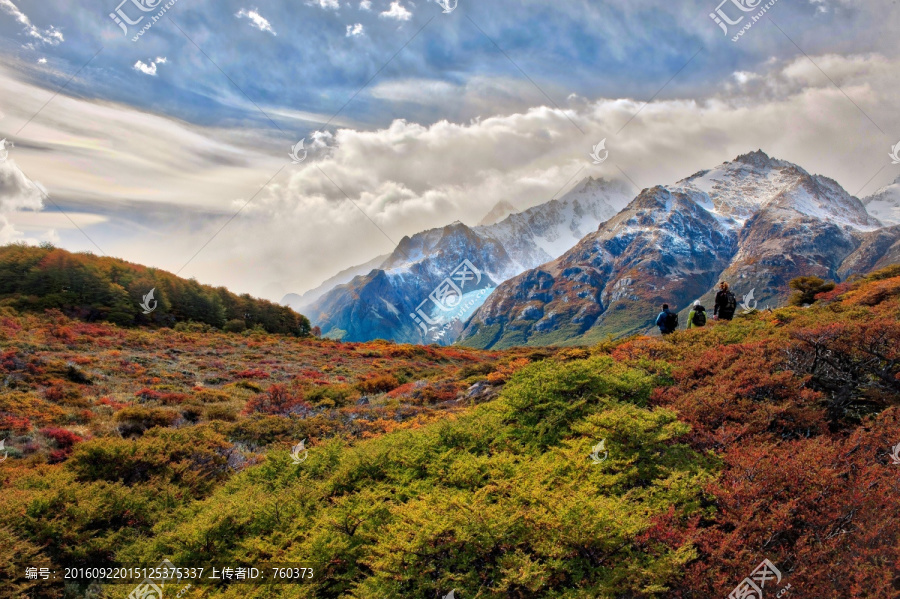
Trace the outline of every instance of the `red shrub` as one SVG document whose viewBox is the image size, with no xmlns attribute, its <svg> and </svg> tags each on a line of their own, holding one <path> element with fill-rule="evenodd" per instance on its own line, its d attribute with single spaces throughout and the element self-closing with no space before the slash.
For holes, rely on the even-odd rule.
<svg viewBox="0 0 900 599">
<path fill-rule="evenodd" d="M 163 393 L 155 390 L 144 388 L 136 393 L 136 397 L 137 397 L 145 401 L 152 400 L 158 401 L 163 397 Z"/>
<path fill-rule="evenodd" d="M 245 413 L 285 414 L 298 413 L 304 413 L 312 407 L 309 403 L 303 400 L 302 396 L 294 395 L 285 385 L 279 384 L 274 384 L 265 391 L 248 401 L 247 405 L 245 409 Z"/>
<path fill-rule="evenodd" d="M 82 437 L 66 429 L 55 427 L 46 427 L 39 431 L 42 435 L 54 441 L 54 442 L 59 449 L 65 450 L 69 449 L 77 443 L 84 440 Z"/>
<path fill-rule="evenodd" d="M 411 393 L 415 388 L 417 382 L 411 382 L 402 385 L 394 389 L 388 393 L 388 397 L 395 398 Z"/>
<path fill-rule="evenodd" d="M 26 417 L 19 417 L 11 415 L 0 415 L 0 430 L 3 430 L 21 434 L 31 430 L 32 424 L 30 420 Z"/>
</svg>

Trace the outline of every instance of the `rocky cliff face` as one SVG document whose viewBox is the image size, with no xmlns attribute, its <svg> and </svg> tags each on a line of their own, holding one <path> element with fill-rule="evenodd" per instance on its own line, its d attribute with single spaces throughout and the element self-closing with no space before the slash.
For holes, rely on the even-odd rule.
<svg viewBox="0 0 900 599">
<path fill-rule="evenodd" d="M 721 280 L 730 281 L 739 300 L 752 290 L 759 307 L 784 302 L 788 281 L 799 275 L 814 275 L 835 279 L 876 267 L 896 257 L 900 227 L 885 228 L 833 180 L 808 173 L 797 165 L 774 159 L 759 150 L 670 185 L 643 190 L 625 209 L 556 260 L 524 272 L 501 285 L 472 318 L 461 335 L 461 343 L 482 347 L 593 342 L 606 336 L 640 332 L 650 329 L 662 303 L 668 303 L 683 312 L 698 298 L 711 309 L 715 285 Z"/>
</svg>

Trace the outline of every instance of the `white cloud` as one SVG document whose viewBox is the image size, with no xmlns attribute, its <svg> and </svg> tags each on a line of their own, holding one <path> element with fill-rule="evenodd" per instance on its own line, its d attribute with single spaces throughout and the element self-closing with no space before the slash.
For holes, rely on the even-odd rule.
<svg viewBox="0 0 900 599">
<path fill-rule="evenodd" d="M 348 25 L 346 29 L 346 37 L 352 37 L 364 35 L 364 28 L 362 24 L 358 23 L 354 25 Z"/>
<path fill-rule="evenodd" d="M 0 9 L 14 17 L 16 21 L 23 25 L 27 35 L 42 43 L 55 46 L 64 41 L 65 41 L 63 34 L 55 27 L 51 25 L 48 29 L 41 30 L 32 23 L 28 16 L 23 13 L 11 0 L 0 0 Z"/>
<path fill-rule="evenodd" d="M 339 0 L 313 0 L 312 4 L 320 7 L 324 9 L 328 9 L 337 10 L 339 7 Z"/>
<path fill-rule="evenodd" d="M 756 74 L 751 72 L 743 71 L 737 71 L 732 74 L 732 76 L 739 84 L 744 85 L 750 81 L 755 80 L 761 78 Z"/>
<path fill-rule="evenodd" d="M 40 64 L 47 64 L 47 59 L 45 58 L 40 58 L 37 62 Z"/>
<path fill-rule="evenodd" d="M 362 10 L 366 11 L 370 11 L 372 3 L 371 0 L 362 0 L 359 5 L 359 9 Z"/>
<path fill-rule="evenodd" d="M 29 241 L 22 232 L 18 230 L 10 220 L 16 213 L 25 210 L 39 211 L 43 208 L 42 196 L 36 185 L 31 183 L 28 179 L 12 160 L 6 160 L 0 163 L 0 245 L 20 241 Z"/>
<path fill-rule="evenodd" d="M 166 57 L 157 57 L 155 61 L 151 61 L 149 65 L 140 60 L 135 63 L 133 67 L 136 70 L 150 76 L 157 76 L 157 65 L 168 63 Z"/>
<path fill-rule="evenodd" d="M 400 4 L 399 0 L 396 0 L 391 3 L 389 10 L 383 12 L 379 14 L 380 17 L 385 18 L 394 19 L 400 21 L 407 21 L 411 19 L 412 13 Z"/>
<path fill-rule="evenodd" d="M 270 33 L 274 36 L 278 36 L 272 27 L 269 21 L 259 14 L 258 9 L 246 10 L 248 9 L 241 9 L 235 16 L 238 18 L 245 18 L 249 20 L 250 24 L 261 31 Z"/>
</svg>

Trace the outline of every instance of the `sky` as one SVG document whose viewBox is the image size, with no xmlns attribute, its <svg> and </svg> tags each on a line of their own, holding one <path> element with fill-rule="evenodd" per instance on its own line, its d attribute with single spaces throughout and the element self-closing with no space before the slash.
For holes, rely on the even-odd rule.
<svg viewBox="0 0 900 599">
<path fill-rule="evenodd" d="M 65 249 L 115 256 L 278 302 L 288 292 L 302 293 L 341 270 L 389 252 L 404 236 L 459 220 L 473 226 L 501 199 L 523 209 L 557 197 L 586 176 L 626 180 L 635 190 L 673 182 L 756 149 L 832 178 L 860 198 L 900 177 L 888 153 L 900 139 L 900 3 L 896 0 L 691 0 L 676 3 L 653 0 L 561 1 L 459 0 L 444 7 L 434 0 L 118 0 L 0 0 L 0 139 L 8 140 L 0 151 L 0 242 L 52 243 Z M 603 139 L 610 158 L 597 166 L 588 154 Z M 721 27 L 709 14 L 726 18 Z"/>
</svg>

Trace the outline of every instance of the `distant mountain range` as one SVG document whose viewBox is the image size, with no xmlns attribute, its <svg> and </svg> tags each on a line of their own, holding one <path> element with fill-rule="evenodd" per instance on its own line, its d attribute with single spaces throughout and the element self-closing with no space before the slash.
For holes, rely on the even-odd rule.
<svg viewBox="0 0 900 599">
<path fill-rule="evenodd" d="M 511 214 L 496 223 L 470 227 L 459 222 L 404 238 L 390 256 L 344 272 L 322 286 L 301 296 L 287 296 L 284 302 L 301 309 L 326 336 L 351 341 L 363 341 L 380 338 L 413 343 L 452 343 L 461 331 L 464 323 L 497 285 L 520 273 L 555 259 L 622 209 L 632 197 L 633 191 L 621 182 L 587 178 L 562 197 L 521 212 Z M 501 201 L 484 219 L 488 223 L 501 216 L 513 206 Z"/>
<path fill-rule="evenodd" d="M 789 280 L 802 274 L 838 279 L 900 261 L 900 226 L 888 227 L 868 213 L 865 206 L 834 181 L 756 151 L 673 184 L 645 189 L 622 211 L 556 259 L 510 278 L 494 291 L 467 324 L 459 340 L 466 345 L 498 348 L 519 345 L 589 343 L 605 337 L 647 331 L 652 325 L 663 301 L 682 311 L 683 322 L 688 308 L 697 298 L 711 308 L 715 285 L 722 279 L 730 282 L 739 299 L 753 291 L 759 307 L 784 302 Z M 896 214 L 896 183 L 866 200 L 887 219 Z"/>
<path fill-rule="evenodd" d="M 299 313 L 305 313 L 312 304 L 337 286 L 348 283 L 358 276 L 366 274 L 382 265 L 391 254 L 383 254 L 363 264 L 346 269 L 331 277 L 315 288 L 306 292 L 301 295 L 292 293 L 285 295 L 280 303 L 293 309 Z"/>
</svg>

